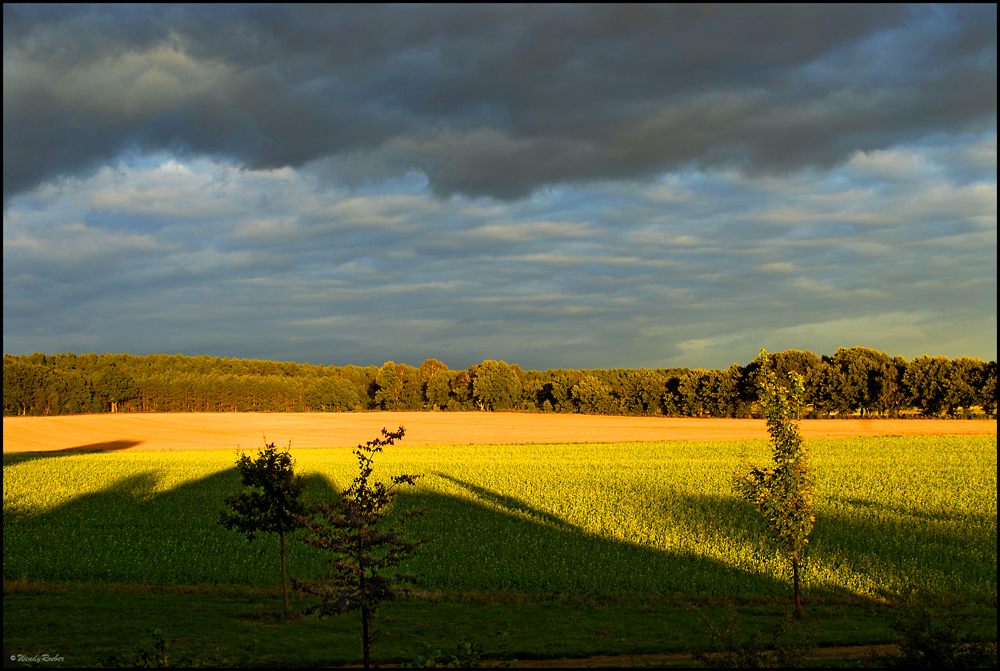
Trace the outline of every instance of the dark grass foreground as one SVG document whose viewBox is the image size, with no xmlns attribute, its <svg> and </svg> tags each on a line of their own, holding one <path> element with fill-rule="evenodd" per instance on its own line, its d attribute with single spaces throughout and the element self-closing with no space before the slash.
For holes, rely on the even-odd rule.
<svg viewBox="0 0 1000 671">
<path fill-rule="evenodd" d="M 46 667 L 96 666 L 113 661 L 136 661 L 143 650 L 155 664 L 156 640 L 161 640 L 168 665 L 321 667 L 359 664 L 359 629 L 356 617 L 335 617 L 322 620 L 298 615 L 285 622 L 280 589 L 41 584 L 18 581 L 4 583 L 4 643 L 10 655 L 61 660 L 34 664 Z M 480 661 L 494 663 L 594 656 L 705 652 L 719 649 L 708 624 L 722 631 L 733 612 L 743 633 L 770 632 L 788 616 L 792 602 L 742 603 L 715 601 L 697 603 L 675 599 L 647 600 L 636 598 L 597 600 L 588 597 L 548 595 L 436 595 L 385 604 L 376 623 L 383 637 L 373 651 L 373 663 L 400 665 L 428 659 L 429 651 L 439 651 L 441 663 L 464 651 Z M 807 604 L 803 625 L 813 646 L 862 646 L 894 642 L 889 623 L 893 608 L 880 603 L 858 602 Z M 996 640 L 996 606 L 951 606 L 952 611 L 967 615 L 967 625 L 989 640 Z M 298 595 L 291 608 L 298 613 L 316 600 Z"/>
</svg>

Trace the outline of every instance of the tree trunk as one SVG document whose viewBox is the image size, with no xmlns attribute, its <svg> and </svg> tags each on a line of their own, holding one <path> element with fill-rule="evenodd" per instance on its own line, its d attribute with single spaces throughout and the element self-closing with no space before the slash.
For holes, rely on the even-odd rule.
<svg viewBox="0 0 1000 671">
<path fill-rule="evenodd" d="M 285 542 L 284 531 L 279 532 L 280 540 L 281 567 L 282 577 L 283 597 L 285 618 L 288 619 L 290 614 L 289 609 L 289 605 L 287 589 L 285 554 Z"/>
<path fill-rule="evenodd" d="M 369 610 L 367 595 L 367 582 L 365 576 L 365 570 L 362 562 L 363 552 L 360 536 L 358 539 L 357 556 L 358 565 L 360 569 L 359 582 L 359 589 L 361 601 L 361 607 L 363 643 L 363 661 L 365 670 L 370 668 L 370 651 L 371 645 L 369 628 L 371 617 Z"/>
<path fill-rule="evenodd" d="M 798 550 L 794 550 L 792 554 L 793 576 L 795 607 L 795 619 L 802 619 L 802 614 L 800 597 L 799 576 Z"/>
<path fill-rule="evenodd" d="M 370 668 L 369 664 L 371 643 L 370 638 L 369 624 L 370 616 L 368 605 L 362 605 L 363 643 L 363 656 L 364 668 L 366 669 Z"/>
</svg>

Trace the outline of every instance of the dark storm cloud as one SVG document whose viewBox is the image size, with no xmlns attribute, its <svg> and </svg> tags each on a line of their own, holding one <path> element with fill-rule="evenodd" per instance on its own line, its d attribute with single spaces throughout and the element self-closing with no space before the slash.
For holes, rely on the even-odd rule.
<svg viewBox="0 0 1000 671">
<path fill-rule="evenodd" d="M 204 154 L 236 161 L 250 169 L 309 166 L 314 173 L 352 183 L 422 171 L 434 193 L 519 199 L 546 185 L 596 180 L 639 179 L 689 166 L 779 173 L 843 163 L 856 152 L 881 149 L 936 133 L 989 130 L 996 118 L 996 6 L 538 6 L 16 6 L 4 5 L 4 200 L 57 177 L 87 174 L 125 152 L 170 151 L 179 156 Z"/>
</svg>

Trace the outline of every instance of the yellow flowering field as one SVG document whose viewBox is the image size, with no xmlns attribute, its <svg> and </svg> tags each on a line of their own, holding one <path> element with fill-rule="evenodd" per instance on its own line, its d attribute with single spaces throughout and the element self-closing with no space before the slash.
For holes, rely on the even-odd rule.
<svg viewBox="0 0 1000 671">
<path fill-rule="evenodd" d="M 424 573 L 422 588 L 431 591 L 526 592 L 764 599 L 787 596 L 790 569 L 769 542 L 756 510 L 733 494 L 729 478 L 744 456 L 760 463 L 769 459 L 769 444 L 764 440 L 435 446 L 406 447 L 406 440 L 378 455 L 376 476 L 418 472 L 425 475 L 399 498 L 399 507 L 428 507 L 428 513 L 407 523 L 407 536 L 428 539 L 407 569 Z M 4 579 L 116 583 L 278 585 L 277 537 L 248 541 L 217 523 L 224 496 L 239 489 L 235 451 L 147 451 L 70 454 L 30 452 L 4 454 Z M 812 599 L 905 598 L 913 594 L 996 603 L 997 457 L 996 436 L 930 436 L 808 440 L 815 482 L 816 523 L 805 560 L 804 595 Z M 308 481 L 307 496 L 321 499 L 348 485 L 356 471 L 356 457 L 346 449 L 292 449 L 297 471 Z M 309 579 L 323 571 L 323 557 L 306 544 L 291 542 L 288 563 L 291 576 Z"/>
</svg>

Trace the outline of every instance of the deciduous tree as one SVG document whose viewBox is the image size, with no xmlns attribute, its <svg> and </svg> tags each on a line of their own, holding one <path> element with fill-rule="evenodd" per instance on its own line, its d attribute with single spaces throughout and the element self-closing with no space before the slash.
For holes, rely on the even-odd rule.
<svg viewBox="0 0 1000 671">
<path fill-rule="evenodd" d="M 95 392 L 109 403 L 112 414 L 117 412 L 120 404 L 136 398 L 139 394 L 133 377 L 115 364 L 111 364 L 95 375 L 94 383 Z"/>
<path fill-rule="evenodd" d="M 35 391 L 41 387 L 44 369 L 40 366 L 6 357 L 3 363 L 3 387 L 4 415 L 26 415 L 35 404 Z"/>
<path fill-rule="evenodd" d="M 926 416 L 934 416 L 948 409 L 947 400 L 947 382 L 951 372 L 951 362 L 945 357 L 920 356 L 908 363 L 903 379 L 906 387 L 909 391 L 909 401 Z"/>
<path fill-rule="evenodd" d="M 429 387 L 431 378 L 438 373 L 446 373 L 449 367 L 436 359 L 426 359 L 420 366 L 420 375 L 422 395 L 426 407 L 432 407 L 436 405 L 440 408 L 444 406 L 447 402 L 447 398 L 443 398 L 444 402 L 440 402 L 440 382 L 442 378 L 438 376 L 438 387 L 432 391 Z M 432 395 L 436 397 L 432 400 Z"/>
<path fill-rule="evenodd" d="M 475 399 L 484 410 L 508 410 L 513 408 L 521 393 L 521 381 L 515 370 L 503 361 L 486 360 L 478 368 L 473 383 Z"/>
<path fill-rule="evenodd" d="M 951 361 L 951 369 L 946 384 L 946 402 L 949 414 L 953 415 L 960 406 L 968 416 L 972 406 L 977 405 L 978 390 L 984 386 L 984 377 L 985 367 L 982 361 L 966 357 L 961 357 Z"/>
<path fill-rule="evenodd" d="M 613 395 L 610 387 L 594 376 L 588 375 L 573 388 L 572 392 L 581 412 L 601 414 L 612 414 L 618 411 L 618 401 Z"/>
<path fill-rule="evenodd" d="M 991 361 L 984 364 L 981 381 L 981 386 L 977 398 L 977 402 L 981 407 L 987 416 L 996 415 L 997 401 L 996 387 L 997 377 L 997 361 Z"/>
<path fill-rule="evenodd" d="M 347 410 L 352 410 L 360 403 L 362 394 L 356 385 L 349 380 L 338 378 L 322 378 L 309 388 L 306 394 L 306 401 L 311 407 L 325 411 L 330 410 L 342 411 Z"/>
<path fill-rule="evenodd" d="M 421 408 L 423 396 L 419 370 L 406 364 L 397 364 L 389 360 L 379 370 L 375 381 L 378 387 L 375 399 L 384 409 L 403 410 Z"/>
<path fill-rule="evenodd" d="M 285 556 L 285 534 L 303 526 L 299 517 L 307 512 L 306 505 L 301 499 L 305 486 L 300 477 L 294 474 L 294 463 L 288 450 L 278 452 L 273 441 L 259 451 L 256 460 L 243 453 L 236 463 L 245 491 L 225 498 L 229 509 L 223 509 L 220 513 L 220 522 L 229 529 L 241 532 L 252 542 L 258 533 L 279 533 L 280 548 L 282 583 L 285 617 L 289 616 Z"/>
<path fill-rule="evenodd" d="M 838 348 L 831 362 L 839 371 L 839 387 L 834 394 L 840 410 L 859 410 L 861 414 L 877 412 L 883 413 L 891 412 L 897 403 L 903 401 L 897 383 L 898 377 L 895 364 L 886 353 L 862 347 Z"/>
<path fill-rule="evenodd" d="M 631 370 L 627 372 L 623 381 L 622 398 L 623 411 L 629 414 L 642 415 L 657 415 L 663 410 L 661 403 L 667 388 L 667 379 L 654 370 L 642 369 L 637 371 Z"/>
<path fill-rule="evenodd" d="M 470 371 L 463 370 L 454 375 L 450 381 L 451 393 L 450 395 L 452 400 L 449 405 L 453 402 L 456 409 L 472 409 L 473 385 L 473 377 Z"/>
<path fill-rule="evenodd" d="M 804 389 L 802 377 L 796 372 L 789 373 L 792 385 L 790 390 L 780 383 L 770 365 L 766 351 L 761 350 L 760 362 L 759 394 L 771 439 L 774 466 L 767 468 L 761 468 L 749 463 L 734 475 L 735 488 L 743 497 L 756 505 L 766 519 L 773 538 L 792 563 L 796 618 L 801 616 L 799 574 L 801 553 L 808 543 L 808 536 L 814 523 L 808 455 L 796 423 L 803 401 Z"/>
<path fill-rule="evenodd" d="M 449 405 L 451 398 L 451 381 L 458 374 L 447 370 L 436 370 L 429 377 L 425 386 L 425 396 L 428 407 L 442 409 Z"/>
</svg>

